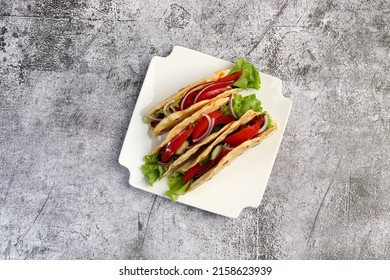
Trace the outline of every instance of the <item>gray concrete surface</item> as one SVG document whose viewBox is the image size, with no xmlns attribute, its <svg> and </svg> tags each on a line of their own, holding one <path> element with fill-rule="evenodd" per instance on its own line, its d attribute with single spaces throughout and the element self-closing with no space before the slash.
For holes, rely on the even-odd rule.
<svg viewBox="0 0 390 280">
<path fill-rule="evenodd" d="M 97 0 L 66 1 L 44 0 L 0 0 L 0 259 L 390 259 L 390 1 L 321 1 L 196 1 L 192 0 L 156 1 Z M 283 79 L 283 93 L 294 101 L 289 123 L 263 201 L 258 209 L 245 209 L 237 219 L 230 219 L 179 204 L 175 205 L 166 200 L 128 186 L 128 171 L 116 162 L 148 64 L 154 55 L 166 56 L 174 45 L 181 45 L 231 61 L 242 55 L 265 72 Z"/>
</svg>

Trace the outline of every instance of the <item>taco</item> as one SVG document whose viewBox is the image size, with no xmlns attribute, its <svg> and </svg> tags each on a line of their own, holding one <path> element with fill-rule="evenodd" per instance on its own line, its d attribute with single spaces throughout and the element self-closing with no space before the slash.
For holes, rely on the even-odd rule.
<svg viewBox="0 0 390 280">
<path fill-rule="evenodd" d="M 244 96 L 235 93 L 238 91 L 235 89 L 230 90 L 230 98 L 219 98 L 209 103 L 191 116 L 174 127 L 168 134 L 164 141 L 158 146 L 152 149 L 151 154 L 144 157 L 144 163 L 141 168 L 150 185 L 162 178 L 170 172 L 174 170 L 201 151 L 205 145 L 213 141 L 249 110 L 256 112 L 262 112 L 261 102 L 257 99 L 255 94 Z"/>
<path fill-rule="evenodd" d="M 152 132 L 155 136 L 160 135 L 168 131 L 177 124 L 194 113 L 206 104 L 215 98 L 228 97 L 230 89 L 235 88 L 243 89 L 250 88 L 259 89 L 261 83 L 259 74 L 255 67 L 244 59 L 239 58 L 236 64 L 233 68 L 217 72 L 206 78 L 192 84 L 180 90 L 152 108 L 147 115 L 143 117 L 144 122 L 148 124 Z"/>
<path fill-rule="evenodd" d="M 241 119 L 233 123 L 210 144 L 200 155 L 183 165 L 169 177 L 168 185 L 170 189 L 165 193 L 172 201 L 176 202 L 179 196 L 195 189 L 218 173 L 221 169 L 227 165 L 246 150 L 259 144 L 274 131 L 276 130 L 277 126 L 276 122 L 272 120 L 267 113 L 258 113 L 251 110 L 243 115 Z"/>
</svg>

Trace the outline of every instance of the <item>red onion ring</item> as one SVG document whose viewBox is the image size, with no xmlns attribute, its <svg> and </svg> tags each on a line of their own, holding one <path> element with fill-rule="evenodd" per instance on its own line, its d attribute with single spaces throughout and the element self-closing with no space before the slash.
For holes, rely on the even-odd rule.
<svg viewBox="0 0 390 280">
<path fill-rule="evenodd" d="M 167 166 L 171 164 L 171 161 L 166 162 L 166 163 L 159 161 L 158 162 L 159 165 Z"/>
<path fill-rule="evenodd" d="M 171 109 L 173 113 L 177 111 L 176 110 L 171 104 L 170 109 Z"/>
<path fill-rule="evenodd" d="M 174 102 L 174 100 L 170 101 L 172 102 L 168 102 L 164 105 L 163 110 L 163 112 L 165 116 L 167 116 L 171 113 L 167 112 L 167 110 L 168 106 Z"/>
<path fill-rule="evenodd" d="M 269 120 L 268 115 L 265 115 L 265 121 L 263 125 L 260 129 L 258 133 L 263 133 L 261 132 L 265 131 L 268 125 Z"/>
<path fill-rule="evenodd" d="M 233 98 L 234 96 L 233 95 L 235 94 L 231 94 L 230 97 L 229 102 L 229 106 L 230 112 L 235 119 L 239 119 L 238 118 L 233 109 Z"/>
<path fill-rule="evenodd" d="M 197 103 L 197 100 L 202 93 L 206 91 L 209 87 L 216 85 L 228 83 L 230 82 L 232 84 L 234 83 L 233 79 L 232 81 L 216 82 L 213 83 L 204 87 L 196 96 L 194 100 L 194 104 Z"/>
<path fill-rule="evenodd" d="M 180 110 L 184 110 L 183 106 L 184 106 L 185 101 L 189 95 L 193 92 L 197 90 L 201 90 L 202 89 L 206 86 L 212 83 L 213 82 L 206 82 L 208 83 L 203 83 L 199 85 L 196 86 L 188 91 L 184 96 L 180 102 Z"/>
<path fill-rule="evenodd" d="M 195 146 L 197 145 L 193 144 L 191 146 L 191 144 L 187 147 L 187 151 L 188 150 L 194 147 Z"/>
<path fill-rule="evenodd" d="M 208 133 L 206 134 L 204 138 L 200 140 L 200 141 L 204 139 L 205 138 L 210 135 L 214 127 L 215 123 L 215 119 L 213 117 L 211 120 L 211 125 L 210 125 Z"/>
<path fill-rule="evenodd" d="M 195 139 L 193 139 L 193 142 L 196 143 L 201 141 L 208 136 L 211 132 L 213 128 L 215 123 L 215 119 L 210 117 L 209 115 L 205 114 L 203 114 L 204 118 L 205 116 L 208 122 L 208 126 L 206 130 L 202 135 Z"/>
<path fill-rule="evenodd" d="M 158 121 L 158 122 L 162 120 L 161 118 L 157 118 L 152 116 L 149 116 L 147 117 L 153 121 Z"/>
<path fill-rule="evenodd" d="M 223 145 L 223 147 L 224 149 L 230 151 L 234 149 L 233 147 L 230 147 L 230 145 L 226 143 Z"/>
</svg>

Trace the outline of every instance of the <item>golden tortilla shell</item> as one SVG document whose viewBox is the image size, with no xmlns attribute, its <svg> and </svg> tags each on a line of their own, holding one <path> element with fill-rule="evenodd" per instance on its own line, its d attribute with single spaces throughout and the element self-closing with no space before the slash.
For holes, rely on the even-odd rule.
<svg viewBox="0 0 390 280">
<path fill-rule="evenodd" d="M 190 117 L 184 120 L 173 128 L 169 133 L 163 142 L 152 150 L 151 154 L 157 153 L 167 144 L 179 133 L 183 130 L 186 129 L 198 121 L 203 117 L 203 114 L 207 114 L 215 111 L 219 109 L 223 105 L 227 104 L 229 101 L 229 96 L 224 98 L 219 98 L 215 100 L 214 99 L 205 106 L 195 113 Z M 225 132 L 229 128 L 232 123 L 228 123 L 230 124 L 225 125 L 222 129 L 217 132 L 211 134 L 202 141 L 186 151 L 186 152 L 179 157 L 169 166 L 168 170 L 164 173 L 162 177 L 164 177 L 169 173 L 177 168 L 187 160 L 199 150 L 203 146 L 209 143 L 217 138 L 220 134 Z"/>
<path fill-rule="evenodd" d="M 153 134 L 156 136 L 160 135 L 166 132 L 180 122 L 191 115 L 202 107 L 211 100 L 203 100 L 191 106 L 184 110 L 175 112 L 164 118 L 156 127 L 152 129 Z M 228 75 L 231 69 L 226 69 L 228 70 L 219 71 L 208 77 L 202 80 L 192 84 L 180 90 L 175 94 L 172 95 L 151 109 L 147 116 L 151 116 L 160 109 L 163 108 L 166 103 L 182 98 L 190 89 L 203 83 L 216 81 Z M 215 99 L 228 96 L 231 94 L 227 91 L 214 98 Z"/>
<path fill-rule="evenodd" d="M 256 146 L 262 142 L 266 138 L 270 136 L 277 128 L 276 122 L 272 120 L 273 124 L 272 128 L 266 130 L 258 135 L 254 138 L 246 141 L 236 147 L 225 156 L 221 160 L 216 166 L 209 170 L 195 181 L 186 192 L 189 192 L 195 189 L 205 182 L 209 180 L 214 176 L 237 157 L 243 153 L 248 149 Z M 229 129 L 225 130 L 225 132 L 219 135 L 219 137 L 205 150 L 200 154 L 196 160 L 193 160 L 191 165 L 187 164 L 180 169 L 183 171 L 185 171 L 208 156 L 214 146 L 223 141 L 227 136 L 241 125 L 246 123 L 255 117 L 258 113 L 253 114 L 252 111 L 248 111 L 239 121 L 239 125 L 236 125 L 237 122 L 231 125 Z"/>
</svg>

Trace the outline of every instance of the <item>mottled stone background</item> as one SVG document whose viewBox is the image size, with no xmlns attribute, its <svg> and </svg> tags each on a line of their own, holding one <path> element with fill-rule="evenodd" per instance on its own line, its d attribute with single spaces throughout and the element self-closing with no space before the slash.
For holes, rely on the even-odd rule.
<svg viewBox="0 0 390 280">
<path fill-rule="evenodd" d="M 192 0 L 162 1 L 99 0 L 62 1 L 50 0 L 0 0 L 0 259 L 390 259 L 390 2 L 386 0 L 322 1 L 270 1 L 196 1 Z M 258 209 L 245 209 L 237 219 L 230 219 L 179 204 L 174 205 L 167 200 L 128 186 L 128 171 L 117 163 L 119 153 L 146 70 L 152 57 L 169 55 L 174 45 L 180 45 L 231 61 L 242 55 L 264 72 L 283 79 L 283 94 L 293 100 L 293 107 L 285 134 L 263 201 Z"/>
</svg>

